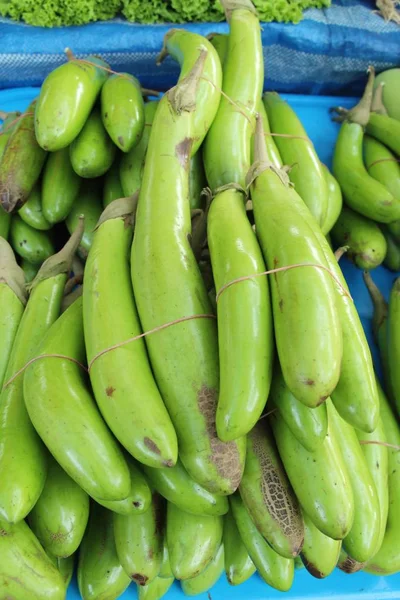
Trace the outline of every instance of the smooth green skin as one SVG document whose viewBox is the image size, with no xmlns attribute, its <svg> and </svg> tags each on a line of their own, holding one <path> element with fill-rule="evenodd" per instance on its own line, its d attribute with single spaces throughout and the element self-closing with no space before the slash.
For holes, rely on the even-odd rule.
<svg viewBox="0 0 400 600">
<path fill-rule="evenodd" d="M 292 586 L 294 575 L 294 560 L 281 557 L 271 548 L 258 531 L 237 492 L 230 497 L 230 506 L 241 538 L 261 578 L 270 586 L 281 591 L 288 591 Z"/>
<path fill-rule="evenodd" d="M 343 205 L 341 213 L 330 233 L 335 246 L 337 247 L 348 246 L 348 250 L 346 254 L 354 263 L 359 268 L 363 270 L 370 270 L 375 268 L 382 264 L 386 254 L 387 248 L 385 237 L 382 232 L 377 223 L 363 216 L 346 206 Z"/>
<path fill-rule="evenodd" d="M 222 541 L 223 525 L 223 517 L 215 516 L 205 516 L 193 515 L 183 511 L 173 504 L 168 502 L 166 533 L 170 564 L 174 577 L 179 580 L 191 579 L 205 570 L 211 563 Z"/>
<path fill-rule="evenodd" d="M 302 137 L 308 139 L 302 139 L 276 136 L 274 140 L 284 163 L 292 166 L 290 173 L 290 179 L 294 185 L 296 190 L 307 206 L 319 225 L 324 225 L 326 220 L 329 198 L 329 192 L 323 168 L 312 143 L 308 138 L 307 134 L 296 114 L 289 104 L 285 101 L 276 92 L 268 92 L 263 96 L 263 100 L 272 132 L 285 135 Z"/>
<path fill-rule="evenodd" d="M 44 487 L 47 471 L 47 458 L 45 450 L 31 422 L 24 403 L 23 382 L 23 375 L 20 375 L 2 391 L 0 397 L 0 479 L 2 483 L 0 490 L 0 516 L 10 522 L 15 523 L 26 517 L 36 503 Z M 33 289 L 19 325 L 4 378 L 5 383 L 35 355 L 38 347 L 50 326 L 54 323 L 59 315 L 65 282 L 67 278 L 66 274 L 59 274 L 42 281 Z"/>
<path fill-rule="evenodd" d="M 230 29 L 227 54 L 224 63 L 222 89 L 225 95 L 221 99 L 217 113 L 205 141 L 203 153 L 205 169 L 208 182 L 213 191 L 220 186 L 235 182 L 245 188 L 245 179 L 251 163 L 251 140 L 255 125 L 255 115 L 262 92 L 264 77 L 264 65 L 259 21 L 257 15 L 239 4 L 238 8 L 232 11 L 230 19 Z M 221 140 L 224 140 L 224 151 L 221 153 Z M 239 103 L 241 110 L 236 107 Z"/>
<path fill-rule="evenodd" d="M 400 68 L 394 68 L 382 72 L 376 76 L 374 84 L 375 90 L 380 83 L 384 83 L 383 90 L 383 103 L 390 117 L 400 120 L 400 108 L 398 100 L 400 88 Z"/>
<path fill-rule="evenodd" d="M 26 283 L 30 283 L 35 277 L 37 275 L 38 271 L 40 268 L 41 264 L 35 264 L 31 263 L 25 259 L 21 259 L 21 268 L 23 269 Z"/>
<path fill-rule="evenodd" d="M 182 510 L 193 514 L 213 516 L 225 515 L 228 510 L 228 501 L 226 497 L 216 495 L 208 491 L 191 478 L 187 472 L 179 459 L 174 467 L 158 469 L 154 469 L 150 467 L 142 466 L 147 478 L 156 491 L 169 501 L 173 503 Z"/>
<path fill-rule="evenodd" d="M 245 470 L 239 488 L 241 498 L 258 530 L 274 550 L 280 555 L 286 558 L 292 558 L 299 555 L 304 541 L 304 528 L 300 509 L 296 498 L 291 487 L 279 456 L 271 431 L 265 422 L 260 421 L 247 436 L 247 448 Z"/>
<path fill-rule="evenodd" d="M 303 515 L 305 530 L 305 536 L 301 556 L 303 563 L 309 573 L 315 578 L 322 579 L 330 575 L 337 565 L 342 544 L 342 540 L 335 540 L 323 534 L 314 524 L 308 515 L 303 510 Z"/>
<path fill-rule="evenodd" d="M 156 577 L 151 583 L 145 586 L 138 586 L 137 592 L 138 596 L 138 600 L 160 600 L 168 591 L 174 582 L 174 577 L 166 578 Z"/>
<path fill-rule="evenodd" d="M 51 153 L 50 152 L 43 170 L 42 181 L 42 208 L 43 214 L 47 221 L 52 224 L 60 222 L 66 219 L 78 195 L 81 183 L 81 179 L 75 172 L 72 166 L 69 154 L 69 148 L 65 148 Z"/>
<path fill-rule="evenodd" d="M 201 209 L 204 203 L 202 198 L 201 193 L 207 184 L 205 174 L 203 162 L 202 152 L 198 151 L 192 158 L 190 162 L 189 185 L 189 200 L 191 209 Z"/>
<path fill-rule="evenodd" d="M 258 277 L 232 286 L 224 291 L 217 303 L 219 356 L 220 362 L 220 388 L 216 418 L 217 436 L 225 442 L 237 439 L 247 434 L 257 422 L 264 408 L 269 392 L 272 376 L 272 368 L 274 356 L 273 323 L 267 277 Z M 212 201 L 207 220 L 207 237 L 216 289 L 220 290 L 223 286 L 240 277 L 262 272 L 266 270 L 261 250 L 246 213 L 244 195 L 236 190 L 230 189 L 217 194 Z"/>
<path fill-rule="evenodd" d="M 106 174 L 104 178 L 103 191 L 103 206 L 104 208 L 110 204 L 114 200 L 124 197 L 124 193 L 122 187 L 120 177 L 120 162 L 117 157 L 113 164 L 109 170 Z"/>
<path fill-rule="evenodd" d="M 1 308 L 0 317 L 0 337 L 1 341 L 0 364 L 0 391 L 3 385 L 5 374 L 14 343 L 20 321 L 22 317 L 25 308 L 21 300 L 9 286 L 6 282 L 0 281 L 0 304 Z"/>
<path fill-rule="evenodd" d="M 131 481 L 131 490 L 129 495 L 126 499 L 118 501 L 106 501 L 95 498 L 96 502 L 113 512 L 124 515 L 135 514 L 146 512 L 150 506 L 152 497 L 150 488 L 145 478 L 137 466 L 134 460 L 128 455 L 126 459 L 129 468 Z"/>
<path fill-rule="evenodd" d="M 388 345 L 388 366 L 390 378 L 390 386 L 393 393 L 393 397 L 398 415 L 400 415 L 400 375 L 398 366 L 400 357 L 400 279 L 396 279 L 393 284 L 390 295 L 389 302 L 388 331 L 387 343 Z"/>
<path fill-rule="evenodd" d="M 291 194 L 296 202 L 297 209 L 307 221 L 310 227 L 314 227 L 313 231 L 323 251 L 328 267 L 340 283 L 335 283 L 335 299 L 338 311 L 343 337 L 343 352 L 339 382 L 331 395 L 331 399 L 342 417 L 355 427 L 366 432 L 374 432 L 379 416 L 379 400 L 371 354 L 361 321 L 353 301 L 349 296 L 348 286 L 330 246 L 322 232 L 315 225 L 310 212 L 293 189 Z"/>
<path fill-rule="evenodd" d="M 362 444 L 361 448 L 370 473 L 375 485 L 379 501 L 380 515 L 380 532 L 376 546 L 375 553 L 380 549 L 384 538 L 386 529 L 389 505 L 388 476 L 388 448 L 383 445 L 377 444 Z M 380 418 L 376 429 L 372 434 L 367 434 L 356 430 L 357 437 L 360 442 L 376 441 L 386 443 L 386 436 L 382 419 Z"/>
<path fill-rule="evenodd" d="M 124 152 L 129 152 L 139 141 L 142 135 L 145 121 L 144 108 L 144 103 L 140 83 L 134 76 L 126 73 L 112 74 L 104 84 L 101 91 L 101 115 L 104 126 L 108 134 L 115 145 Z"/>
<path fill-rule="evenodd" d="M 77 576 L 79 590 L 82 600 L 116 600 L 127 588 L 131 582 L 130 578 L 123 569 L 117 555 L 114 538 L 114 530 L 113 517 L 111 512 L 93 503 L 91 504 L 89 522 L 80 549 Z"/>
<path fill-rule="evenodd" d="M 342 356 L 342 334 L 334 294 L 333 280 L 327 271 L 319 268 L 306 267 L 293 269 L 275 274 L 269 278 L 271 289 L 276 344 L 284 380 L 295 397 L 307 406 L 314 408 L 321 404 L 335 388 L 339 379 Z M 326 267 L 326 259 L 314 233 L 317 227 L 312 228 L 306 221 L 297 206 L 301 197 L 285 185 L 274 171 L 268 168 L 258 175 L 251 187 L 253 208 L 257 234 L 268 269 L 272 269 L 305 263 L 320 264 Z"/>
<path fill-rule="evenodd" d="M 72 479 L 90 495 L 106 500 L 122 500 L 130 494 L 130 477 L 128 467 L 118 446 L 101 417 L 86 384 L 85 375 L 82 368 L 70 360 L 46 358 L 35 362 L 26 369 L 24 379 L 24 397 L 29 416 L 36 430 L 56 460 Z M 52 326 L 40 345 L 36 345 L 36 356 L 47 354 L 60 354 L 71 358 L 82 363 L 86 360 L 83 334 L 82 299 L 78 298 Z"/>
<path fill-rule="evenodd" d="M 215 119 L 221 98 L 222 76 L 222 68 L 217 52 L 211 43 L 202 36 L 182 29 L 171 29 L 164 38 L 164 46 L 167 53 L 179 63 L 181 70 L 178 84 L 182 82 L 191 71 L 197 60 L 201 51 L 206 51 L 206 55 L 196 95 L 196 108 L 193 116 L 194 120 L 193 143 L 191 147 L 191 158 L 196 154 Z"/>
<path fill-rule="evenodd" d="M 39 146 L 35 136 L 33 111 L 35 110 L 36 99 L 28 107 L 26 116 L 19 119 L 9 138 L 1 159 L 0 168 L 0 204 L 6 212 L 10 212 L 21 207 L 27 200 L 32 189 L 39 178 L 47 153 Z"/>
<path fill-rule="evenodd" d="M 229 35 L 225 34 L 212 34 L 209 39 L 209 40 L 217 52 L 222 66 L 223 66 L 225 61 L 228 50 Z"/>
<path fill-rule="evenodd" d="M 264 134 L 265 143 L 265 147 L 268 159 L 272 164 L 278 168 L 282 168 L 283 162 L 276 144 L 274 140 L 274 136 L 270 135 L 271 129 L 266 110 L 264 103 L 262 99 L 260 99 L 257 108 L 257 110 L 262 119 Z M 253 156 L 253 148 L 254 144 L 252 142 L 252 158 Z"/>
<path fill-rule="evenodd" d="M 194 596 L 208 591 L 214 586 L 221 576 L 224 571 L 224 547 L 222 543 L 207 568 L 198 575 L 190 579 L 181 582 L 181 586 L 182 590 L 186 596 Z"/>
<path fill-rule="evenodd" d="M 239 585 L 249 579 L 255 572 L 256 568 L 241 538 L 231 509 L 224 518 L 223 541 L 225 552 L 225 570 L 227 579 L 229 584 L 234 586 Z"/>
<path fill-rule="evenodd" d="M 19 209 L 18 213 L 22 220 L 30 226 L 36 229 L 45 231 L 51 229 L 52 225 L 51 223 L 47 221 L 43 213 L 42 204 L 41 192 L 39 184 L 36 184 L 29 195 L 28 199 L 21 209 Z"/>
<path fill-rule="evenodd" d="M 329 399 L 327 403 L 329 424 L 335 436 L 340 442 L 340 448 L 347 470 L 353 491 L 354 505 L 354 519 L 351 529 L 343 540 L 343 548 L 352 559 L 362 563 L 368 561 L 375 553 L 380 534 L 380 514 L 379 499 L 375 484 L 369 469 L 360 445 L 354 428 L 343 420 L 337 412 Z"/>
<path fill-rule="evenodd" d="M 389 483 L 388 487 L 389 499 L 389 505 L 387 523 L 384 539 L 380 549 L 364 570 L 379 575 L 388 575 L 396 573 L 400 570 L 400 549 L 399 545 L 400 533 L 400 517 L 398 508 L 400 503 L 400 452 L 394 448 L 388 448 L 388 463 Z M 397 420 L 384 393 L 380 389 L 380 398 L 381 416 L 386 436 L 387 442 L 396 446 L 400 446 L 400 428 Z"/>
<path fill-rule="evenodd" d="M 21 600 L 56 600 L 65 600 L 66 587 L 62 576 L 45 552 L 35 536 L 24 521 L 13 525 L 1 520 L 0 525 L 0 552 L 1 558 L 0 591 L 4 599 Z"/>
<path fill-rule="evenodd" d="M 339 183 L 326 166 L 322 165 L 328 188 L 328 201 L 327 210 L 324 221 L 321 228 L 323 233 L 325 234 L 329 233 L 336 222 L 341 212 L 343 204 L 342 192 Z"/>
<path fill-rule="evenodd" d="M 400 155 L 400 121 L 387 115 L 378 114 L 378 113 L 371 112 L 369 120 L 366 129 L 367 133 L 374 137 L 384 144 L 397 155 Z"/>
<path fill-rule="evenodd" d="M 70 145 L 84 127 L 99 93 L 108 76 L 107 71 L 100 67 L 108 68 L 107 63 L 90 55 L 86 60 L 91 62 L 91 64 L 77 60 L 70 61 L 54 69 L 46 78 L 42 85 L 35 112 L 35 131 L 38 142 L 43 148 L 52 152 L 62 149 Z"/>
<path fill-rule="evenodd" d="M 114 527 L 114 534 L 117 556 L 126 574 L 139 585 L 143 586 L 153 581 L 159 575 L 163 553 L 162 519 L 163 503 L 160 497 L 154 494 L 150 508 L 143 514 L 120 515 L 115 513 L 113 517 Z"/>
<path fill-rule="evenodd" d="M 167 544 L 166 535 L 164 535 L 163 546 L 163 553 L 161 565 L 158 577 L 163 578 L 173 578 L 173 575 L 170 563 L 169 556 L 168 546 Z"/>
<path fill-rule="evenodd" d="M 176 463 L 178 450 L 175 431 L 154 379 L 143 339 L 138 339 L 134 343 L 105 354 L 98 359 L 90 370 L 90 378 L 95 398 L 103 417 L 117 439 L 135 459 L 152 467 L 172 466 Z M 96 231 L 84 272 L 83 304 L 85 340 L 88 362 L 101 351 L 119 342 L 141 334 L 142 330 L 135 306 L 129 267 L 129 255 L 132 237 L 132 222 L 130 215 L 117 218 L 111 218 L 100 225 Z"/>
<path fill-rule="evenodd" d="M 388 269 L 394 272 L 398 272 L 400 269 L 400 247 L 394 238 L 387 229 L 382 229 L 382 232 L 385 238 L 387 248 L 385 257 L 383 263 Z"/>
<path fill-rule="evenodd" d="M 66 558 L 61 558 L 53 556 L 47 552 L 46 553 L 53 564 L 59 571 L 63 579 L 65 587 L 68 588 L 73 576 L 75 564 L 75 555 L 72 555 Z"/>
<path fill-rule="evenodd" d="M 366 167 L 369 174 L 375 179 L 384 185 L 395 198 L 400 198 L 400 163 L 396 161 L 395 155 L 382 143 L 370 136 L 365 135 L 363 140 L 364 158 Z M 389 229 L 394 227 L 393 234 L 395 230 L 399 236 L 399 221 L 388 225 Z"/>
<path fill-rule="evenodd" d="M 280 368 L 276 366 L 271 389 L 269 401 L 273 403 L 280 413 L 286 424 L 290 429 L 292 433 L 304 447 L 306 449 L 311 452 L 316 451 L 323 442 L 326 436 L 328 424 L 326 405 L 325 403 L 314 409 L 309 408 L 295 398 L 284 382 Z"/>
<path fill-rule="evenodd" d="M 102 122 L 101 113 L 96 106 L 92 111 L 81 131 L 70 146 L 70 158 L 72 166 L 76 174 L 83 178 L 93 178 L 101 176 L 108 171 L 114 160 L 116 148 L 107 133 Z"/>
<path fill-rule="evenodd" d="M 349 532 L 352 526 L 354 517 L 354 501 L 350 478 L 340 450 L 340 442 L 336 437 L 328 421 L 328 432 L 324 441 L 317 451 L 312 453 L 306 450 L 294 436 L 278 413 L 272 413 L 271 418 L 275 438 L 282 461 L 291 484 L 302 508 L 309 516 L 317 528 L 326 535 L 337 540 L 343 539 Z"/>
<path fill-rule="evenodd" d="M 35 229 L 29 225 L 17 215 L 13 215 L 10 232 L 10 242 L 15 252 L 24 259 L 34 264 L 40 264 L 46 259 L 53 255 L 55 251 L 53 243 L 47 232 Z"/>
<path fill-rule="evenodd" d="M 129 153 L 122 155 L 120 162 L 120 180 L 124 196 L 128 197 L 138 191 L 141 185 L 143 170 L 153 121 L 159 102 L 157 101 L 150 101 L 144 105 L 145 124 L 141 138 L 137 145 L 133 147 Z"/>
<path fill-rule="evenodd" d="M 135 232 L 131 257 L 131 272 L 136 301 L 143 332 L 183 317 L 201 314 L 213 314 L 206 288 L 188 239 L 191 231 L 189 196 L 189 152 L 186 139 L 192 139 L 194 112 L 182 111 L 177 114 L 174 97 L 175 92 L 184 89 L 178 100 L 185 102 L 192 99 L 192 93 L 188 94 L 183 80 L 175 89 L 164 95 L 159 104 L 151 133 L 136 217 Z M 155 378 L 177 433 L 181 460 L 192 478 L 209 491 L 220 494 L 230 494 L 238 487 L 244 466 L 245 439 L 224 443 L 217 438 L 215 415 L 218 397 L 218 343 L 215 319 L 198 318 L 165 329 L 146 338 L 146 344 Z"/>
<path fill-rule="evenodd" d="M 364 134 L 363 127 L 357 123 L 353 123 L 345 121 L 341 126 L 336 143 L 333 158 L 333 173 L 340 185 L 346 204 L 357 212 L 377 222 L 389 223 L 400 218 L 400 198 L 396 198 L 378 181 L 369 175 L 363 161 L 363 140 Z"/>
<path fill-rule="evenodd" d="M 72 234 L 78 225 L 80 215 L 83 214 L 85 218 L 84 232 L 78 252 L 82 259 L 86 259 L 92 244 L 95 228 L 102 211 L 101 196 L 101 192 L 99 188 L 98 182 L 85 182 L 82 186 L 75 200 L 71 210 L 65 222 L 69 232 Z"/>
<path fill-rule="evenodd" d="M 54 459 L 48 457 L 48 471 L 45 485 L 38 501 L 28 516 L 29 525 L 46 551 L 56 557 L 66 558 L 72 555 L 78 548 L 82 540 L 87 524 L 89 516 L 89 497 L 63 470 Z"/>
</svg>

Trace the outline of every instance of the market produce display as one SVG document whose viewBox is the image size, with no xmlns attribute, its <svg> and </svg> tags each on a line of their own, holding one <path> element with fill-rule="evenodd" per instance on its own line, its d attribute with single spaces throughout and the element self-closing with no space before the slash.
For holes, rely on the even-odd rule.
<svg viewBox="0 0 400 600">
<path fill-rule="evenodd" d="M 69 51 L 66 63 L 52 72 L 25 113 L 4 115 L 0 141 L 0 298 L 3 309 L 0 321 L 0 593 L 18 600 L 63 600 L 75 566 L 82 600 L 117 599 L 134 580 L 140 600 L 160 600 L 177 579 L 188 597 L 208 591 L 224 572 L 230 585 L 238 586 L 257 572 L 267 585 L 281 591 L 290 590 L 300 566 L 321 580 L 338 567 L 347 573 L 393 574 L 400 572 L 400 372 L 400 279 L 395 281 L 388 305 L 374 282 L 372 269 L 384 261 L 391 267 L 400 253 L 400 177 L 397 116 L 383 109 L 397 78 L 375 86 L 372 67 L 362 101 L 351 110 L 337 109 L 342 122 L 335 150 L 332 174 L 321 162 L 296 113 L 276 92 L 263 93 L 264 77 L 259 18 L 250 0 L 223 0 L 230 31 L 209 40 L 184 30 L 170 30 L 159 58 L 170 54 L 182 67 L 178 84 L 154 100 L 132 75 L 115 73 L 101 58 L 77 59 Z M 362 325 L 339 264 L 343 253 L 365 272 L 365 282 L 375 306 L 374 331 L 384 370 L 384 386 L 378 382 Z"/>
</svg>

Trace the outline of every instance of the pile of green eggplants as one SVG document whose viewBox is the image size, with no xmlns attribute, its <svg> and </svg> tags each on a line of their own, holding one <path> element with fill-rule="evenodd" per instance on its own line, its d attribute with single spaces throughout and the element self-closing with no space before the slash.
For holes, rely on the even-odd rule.
<svg viewBox="0 0 400 600">
<path fill-rule="evenodd" d="M 296 568 L 305 567 L 313 577 L 325 578 L 336 568 L 387 575 L 400 571 L 400 371 L 400 279 L 395 282 L 388 306 L 368 273 L 364 276 L 375 306 L 374 330 L 384 366 L 385 392 L 377 381 L 365 334 L 331 244 L 349 247 L 349 256 L 365 270 L 389 259 L 389 238 L 400 258 L 400 166 L 391 157 L 400 154 L 400 123 L 379 110 L 380 88 L 371 113 L 373 72 L 360 105 L 345 113 L 334 155 L 334 176 L 320 161 L 298 117 L 276 92 L 263 95 L 264 75 L 259 19 L 250 0 L 223 0 L 230 33 L 209 38 L 177 28 L 166 35 L 160 58 L 170 55 L 182 68 L 177 85 L 154 101 L 131 74 L 114 74 L 101 58 L 70 59 L 47 77 L 38 96 L 24 114 L 5 114 L 0 140 L 0 542 L 0 596 L 17 600 L 63 600 L 75 567 L 82 600 L 114 600 L 134 581 L 140 600 L 159 600 L 177 579 L 188 597 L 208 591 L 225 571 L 229 584 L 240 585 L 256 571 L 267 584 L 283 592 L 291 588 Z M 258 275 L 276 269 L 269 277 Z"/>
</svg>

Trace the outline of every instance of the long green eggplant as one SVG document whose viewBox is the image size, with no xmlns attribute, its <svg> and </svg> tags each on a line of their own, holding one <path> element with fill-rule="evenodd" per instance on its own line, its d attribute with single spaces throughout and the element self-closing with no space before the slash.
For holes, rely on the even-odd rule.
<svg viewBox="0 0 400 600">
<path fill-rule="evenodd" d="M 106 500 L 122 500 L 130 494 L 130 476 L 128 468 L 120 449 L 101 417 L 98 411 L 87 385 L 81 364 L 85 361 L 85 351 L 83 333 L 82 298 L 78 298 L 61 316 L 49 330 L 47 335 L 36 350 L 35 356 L 58 354 L 64 358 L 47 357 L 31 364 L 25 372 L 24 381 L 24 397 L 29 416 L 36 430 L 61 467 L 90 495 Z"/>
<path fill-rule="evenodd" d="M 235 586 L 244 582 L 252 576 L 256 570 L 256 568 L 242 540 L 231 509 L 224 518 L 223 540 L 225 552 L 225 570 L 227 579 L 229 584 Z"/>
<path fill-rule="evenodd" d="M 164 597 L 174 582 L 174 577 L 164 578 L 156 577 L 152 582 L 144 586 L 139 586 L 137 591 L 138 595 L 138 600 L 159 600 Z"/>
<path fill-rule="evenodd" d="M 50 152 L 43 170 L 42 183 L 42 206 L 43 214 L 49 223 L 53 224 L 63 221 L 68 215 L 80 190 L 81 179 L 75 172 L 72 166 L 68 147 L 54 152 Z"/>
<path fill-rule="evenodd" d="M 247 440 L 247 449 L 245 469 L 239 488 L 240 495 L 258 530 L 277 553 L 286 558 L 293 558 L 300 553 L 304 539 L 304 527 L 300 509 L 283 467 L 270 429 L 265 421 L 259 421 L 248 435 Z"/>
<path fill-rule="evenodd" d="M 183 318 L 192 319 L 172 326 L 146 337 L 146 343 L 155 378 L 177 433 L 181 460 L 192 478 L 211 492 L 228 494 L 238 487 L 244 466 L 245 439 L 224 443 L 217 438 L 215 414 L 218 397 L 218 350 L 216 326 L 206 289 L 188 239 L 190 231 L 189 178 L 189 162 L 192 151 L 193 138 L 196 134 L 195 117 L 200 100 L 197 90 L 207 53 L 203 48 L 193 53 L 193 70 L 160 100 L 152 128 L 140 193 L 131 258 L 132 281 L 140 319 L 144 332 Z M 192 318 L 206 314 L 206 318 Z"/>
<path fill-rule="evenodd" d="M 100 110 L 95 106 L 80 132 L 70 146 L 70 157 L 72 166 L 76 174 L 84 178 L 93 178 L 101 176 L 108 171 L 114 160 L 116 152 L 116 148 L 106 131 L 103 124 Z"/>
<path fill-rule="evenodd" d="M 181 586 L 182 590 L 186 596 L 195 596 L 206 592 L 211 589 L 221 576 L 224 570 L 224 546 L 221 544 L 211 562 L 206 568 L 206 569 L 193 578 L 181 581 Z"/>
<path fill-rule="evenodd" d="M 387 188 L 395 198 L 400 198 L 400 164 L 397 160 L 395 155 L 382 143 L 370 136 L 365 135 L 363 143 L 365 163 L 368 173 Z M 392 226 L 389 223 L 389 228 Z"/>
<path fill-rule="evenodd" d="M 62 250 L 44 263 L 32 284 L 32 289 L 29 300 L 20 322 L 14 341 L 4 378 L 4 386 L 0 395 L 0 499 L 0 517 L 14 523 L 26 517 L 37 501 L 45 483 L 47 464 L 45 450 L 29 418 L 24 401 L 23 383 L 24 375 L 16 373 L 34 357 L 38 347 L 49 328 L 59 315 L 64 287 L 73 257 L 82 234 L 82 225 Z"/>
<path fill-rule="evenodd" d="M 339 183 L 326 166 L 322 164 L 328 187 L 328 204 L 324 222 L 322 226 L 322 232 L 330 232 L 332 228 L 335 224 L 341 212 L 343 204 L 342 192 Z"/>
<path fill-rule="evenodd" d="M 330 575 L 336 566 L 338 561 L 342 543 L 341 540 L 334 540 L 319 531 L 305 511 L 303 511 L 303 516 L 305 528 L 305 537 L 301 555 L 304 565 L 311 575 L 319 579 L 325 578 Z"/>
</svg>

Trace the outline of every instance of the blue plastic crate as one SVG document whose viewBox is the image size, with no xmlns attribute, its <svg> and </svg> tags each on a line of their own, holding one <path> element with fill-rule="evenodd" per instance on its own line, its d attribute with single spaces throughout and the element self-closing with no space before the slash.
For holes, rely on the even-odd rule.
<svg viewBox="0 0 400 600">
<path fill-rule="evenodd" d="M 274 600 L 286 598 L 288 600 L 321 600 L 326 598 L 337 600 L 400 600 L 400 574 L 384 577 L 378 577 L 362 573 L 347 575 L 337 570 L 325 580 L 316 580 L 304 568 L 295 572 L 295 581 L 291 590 L 285 594 L 268 587 L 256 574 L 247 582 L 237 587 L 230 586 L 223 575 L 219 581 L 209 592 L 196 597 L 200 600 Z M 328 110 L 332 106 L 340 104 L 345 107 L 353 106 L 356 99 L 346 98 L 319 97 L 294 95 L 283 95 L 290 103 L 299 116 L 315 146 L 321 160 L 330 166 L 335 142 L 339 126 L 331 121 Z M 341 265 L 368 337 L 374 357 L 377 358 L 377 349 L 372 340 L 371 324 L 372 312 L 372 304 L 364 284 L 361 271 L 355 268 L 346 258 L 342 258 Z M 30 102 L 38 93 L 38 88 L 20 88 L 11 90 L 0 90 L 0 111 L 25 110 Z M 373 271 L 373 278 L 387 299 L 394 279 L 397 275 L 382 267 Z M 165 596 L 166 600 L 181 600 L 185 597 L 177 582 Z M 68 589 L 67 600 L 79 600 L 80 596 L 75 580 Z M 121 600 L 137 598 L 134 584 L 121 596 Z"/>
</svg>

